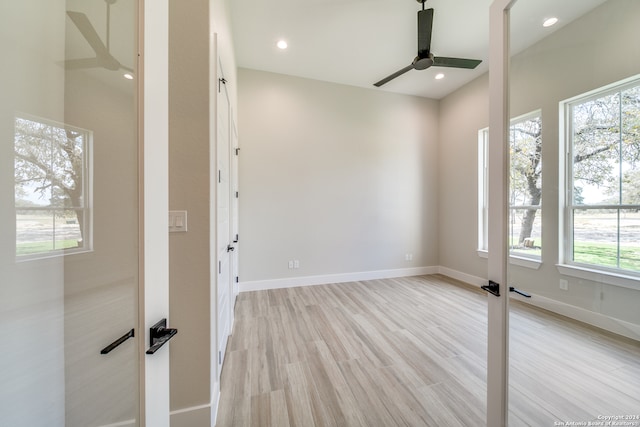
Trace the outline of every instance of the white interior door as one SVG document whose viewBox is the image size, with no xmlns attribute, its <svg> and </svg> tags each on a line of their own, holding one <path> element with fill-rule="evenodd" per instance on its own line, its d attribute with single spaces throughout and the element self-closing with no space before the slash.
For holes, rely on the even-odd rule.
<svg viewBox="0 0 640 427">
<path fill-rule="evenodd" d="M 0 93 L 0 278 L 0 340 L 3 344 L 0 359 L 0 426 L 142 426 L 145 412 L 147 425 L 168 425 L 168 376 L 168 357 L 144 358 L 148 339 L 141 313 L 141 295 L 148 315 L 166 314 L 168 294 L 162 294 L 162 283 L 168 281 L 160 266 L 168 245 L 155 237 L 167 232 L 163 181 L 168 169 L 153 153 L 162 155 L 167 133 L 157 123 L 166 122 L 165 61 L 158 60 L 168 48 L 161 35 L 166 33 L 166 1 L 150 1 L 145 9 L 146 35 L 145 61 L 155 64 L 154 78 L 145 81 L 145 98 L 139 98 L 137 73 L 139 5 L 138 1 L 33 0 L 25 2 L 3 2 L 0 6 Z M 151 160 L 144 171 L 147 188 L 141 192 L 140 105 L 149 105 L 144 118 L 146 160 Z M 149 378 L 147 389 L 166 380 L 165 388 L 141 400 L 140 380 Z M 143 226 L 141 209 L 144 193 L 144 224 L 145 248 L 154 248 L 141 257 Z M 149 282 L 144 290 L 152 299 L 141 293 L 142 273 Z M 152 266 L 157 275 L 145 274 L 145 266 Z M 155 367 L 155 375 L 147 375 L 150 365 Z M 164 392 L 167 399 L 157 398 Z"/>
<path fill-rule="evenodd" d="M 231 198 L 230 143 L 230 106 L 223 71 L 218 61 L 218 74 L 219 80 L 217 102 L 217 155 L 216 159 L 217 171 L 217 240 L 218 271 L 217 282 L 217 310 L 218 376 L 220 375 L 220 368 L 224 359 L 227 340 L 230 333 L 231 319 L 232 276 L 231 271 L 231 253 L 234 249 L 231 237 L 231 224 L 230 219 L 231 211 L 230 202 Z"/>
</svg>

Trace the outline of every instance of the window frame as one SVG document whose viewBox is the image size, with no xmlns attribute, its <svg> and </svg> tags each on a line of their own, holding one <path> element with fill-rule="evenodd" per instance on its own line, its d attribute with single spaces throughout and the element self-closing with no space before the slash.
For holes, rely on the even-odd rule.
<svg viewBox="0 0 640 427">
<path fill-rule="evenodd" d="M 486 258 L 488 255 L 488 160 L 489 138 L 489 127 L 478 130 L 478 246 L 477 251 L 480 256 Z"/>
<path fill-rule="evenodd" d="M 565 168 L 560 171 L 559 177 L 562 181 L 559 186 L 562 190 L 560 194 L 565 196 L 560 205 L 562 209 L 560 228 L 560 262 L 557 266 L 561 273 L 585 279 L 595 280 L 594 275 L 599 275 L 600 279 L 607 283 L 640 290 L 640 285 L 637 281 L 640 276 L 640 272 L 619 267 L 620 263 L 620 212 L 624 210 L 640 209 L 640 204 L 624 204 L 619 196 L 617 204 L 606 203 L 596 204 L 575 204 L 574 191 L 573 133 L 574 127 L 573 114 L 573 106 L 615 94 L 619 94 L 626 89 L 640 86 L 640 75 L 637 75 L 590 91 L 560 102 L 560 135 L 564 142 L 560 144 L 562 160 L 558 163 Z M 618 267 L 613 267 L 577 261 L 574 260 L 574 250 L 575 244 L 574 237 L 574 212 L 578 210 L 591 210 L 617 210 L 617 254 L 616 258 Z M 623 192 L 621 187 L 618 192 Z M 620 121 L 618 125 L 623 126 Z"/>
<path fill-rule="evenodd" d="M 484 258 L 488 258 L 488 159 L 489 127 L 478 130 L 478 247 L 477 252 L 480 257 Z M 538 269 L 542 263 L 542 247 L 540 255 L 527 254 L 515 252 L 509 247 L 509 256 L 511 264 L 517 265 L 529 268 Z M 510 133 L 512 127 L 517 124 L 533 118 L 539 118 L 542 122 L 542 109 L 537 109 L 525 114 L 515 117 L 510 120 Z M 509 205 L 509 219 L 512 211 L 535 208 L 542 214 L 542 199 L 538 205 Z M 511 194 L 511 183 L 509 183 L 509 191 Z"/>
<path fill-rule="evenodd" d="M 53 226 L 52 245 L 53 249 L 44 251 L 24 254 L 18 254 L 17 228 L 14 254 L 17 262 L 57 257 L 90 252 L 93 250 L 93 134 L 91 130 L 24 113 L 17 113 L 14 118 L 17 127 L 17 120 L 25 120 L 38 123 L 53 128 L 81 133 L 83 137 L 82 150 L 82 186 L 81 205 L 69 207 L 61 206 L 18 206 L 14 204 L 16 219 L 19 211 L 50 212 L 53 217 Z M 80 231 L 82 238 L 82 246 L 55 249 L 55 222 L 56 212 L 70 211 L 81 211 L 83 219 Z M 14 137 L 17 136 L 17 129 Z M 14 178 L 16 172 L 14 168 Z M 14 198 L 16 197 L 14 188 Z"/>
</svg>

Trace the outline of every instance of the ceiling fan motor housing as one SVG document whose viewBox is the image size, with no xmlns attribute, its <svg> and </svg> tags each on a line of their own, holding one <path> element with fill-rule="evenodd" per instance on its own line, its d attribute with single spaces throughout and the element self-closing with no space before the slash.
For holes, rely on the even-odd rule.
<svg viewBox="0 0 640 427">
<path fill-rule="evenodd" d="M 434 58 L 432 54 L 430 54 L 426 57 L 422 57 L 418 56 L 414 59 L 413 64 L 413 68 L 417 70 L 423 70 L 428 68 L 432 66 L 434 62 Z"/>
</svg>

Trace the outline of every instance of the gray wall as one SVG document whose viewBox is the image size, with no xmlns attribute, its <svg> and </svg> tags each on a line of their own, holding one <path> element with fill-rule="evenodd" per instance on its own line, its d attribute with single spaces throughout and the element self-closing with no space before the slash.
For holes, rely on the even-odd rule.
<svg viewBox="0 0 640 427">
<path fill-rule="evenodd" d="M 170 233 L 169 238 L 170 319 L 171 325 L 180 331 L 172 343 L 170 364 L 171 410 L 206 404 L 210 403 L 210 332 L 208 326 L 210 322 L 210 308 L 209 217 L 209 39 L 209 0 L 192 0 L 188 2 L 170 1 L 169 44 L 170 63 L 169 86 L 170 119 L 169 126 L 169 210 L 186 210 L 188 214 L 188 232 Z"/>
<path fill-rule="evenodd" d="M 405 96 L 240 68 L 239 75 L 240 182 L 240 224 L 241 228 L 240 281 L 247 282 L 301 276 L 312 276 L 438 265 L 438 228 L 437 224 L 438 158 L 437 147 L 438 125 L 438 103 L 432 100 Z M 288 269 L 288 260 L 300 260 L 300 269 Z M 411 261 L 404 260 L 407 253 L 414 254 Z"/>
<path fill-rule="evenodd" d="M 211 282 L 212 258 L 210 248 L 212 243 L 211 202 L 210 175 L 215 172 L 210 163 L 211 146 L 215 128 L 210 122 L 212 103 L 216 102 L 209 90 L 211 85 L 210 66 L 215 67 L 219 56 L 223 64 L 232 106 L 237 102 L 236 67 L 230 31 L 227 0 L 177 0 L 169 2 L 169 103 L 169 209 L 188 211 L 188 232 L 169 234 L 170 325 L 180 331 L 171 344 L 170 366 L 172 426 L 199 426 L 210 420 L 212 410 L 209 406 L 215 398 L 216 380 L 211 368 L 216 339 L 216 284 Z M 214 32 L 217 36 L 217 50 L 213 50 L 211 42 Z"/>
<path fill-rule="evenodd" d="M 488 127 L 489 117 L 489 97 L 488 74 L 485 74 L 440 101 L 440 109 L 439 162 L 440 166 L 438 202 L 440 238 L 439 255 L 440 265 L 473 276 L 485 278 L 487 274 L 487 262 L 477 255 L 478 239 L 478 130 Z"/>
</svg>

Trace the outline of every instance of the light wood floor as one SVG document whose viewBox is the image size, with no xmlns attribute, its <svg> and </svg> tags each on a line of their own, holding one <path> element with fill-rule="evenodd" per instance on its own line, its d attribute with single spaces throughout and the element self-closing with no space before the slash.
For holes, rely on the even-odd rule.
<svg viewBox="0 0 640 427">
<path fill-rule="evenodd" d="M 485 293 L 441 276 L 423 276 L 410 278 L 380 280 L 243 293 L 239 295 L 235 310 L 236 319 L 222 374 L 217 426 L 368 426 L 485 426 L 487 304 Z M 545 312 L 513 303 L 511 315 L 510 425 L 553 426 L 555 421 L 594 421 L 600 415 L 640 414 L 640 343 L 607 335 Z"/>
</svg>

